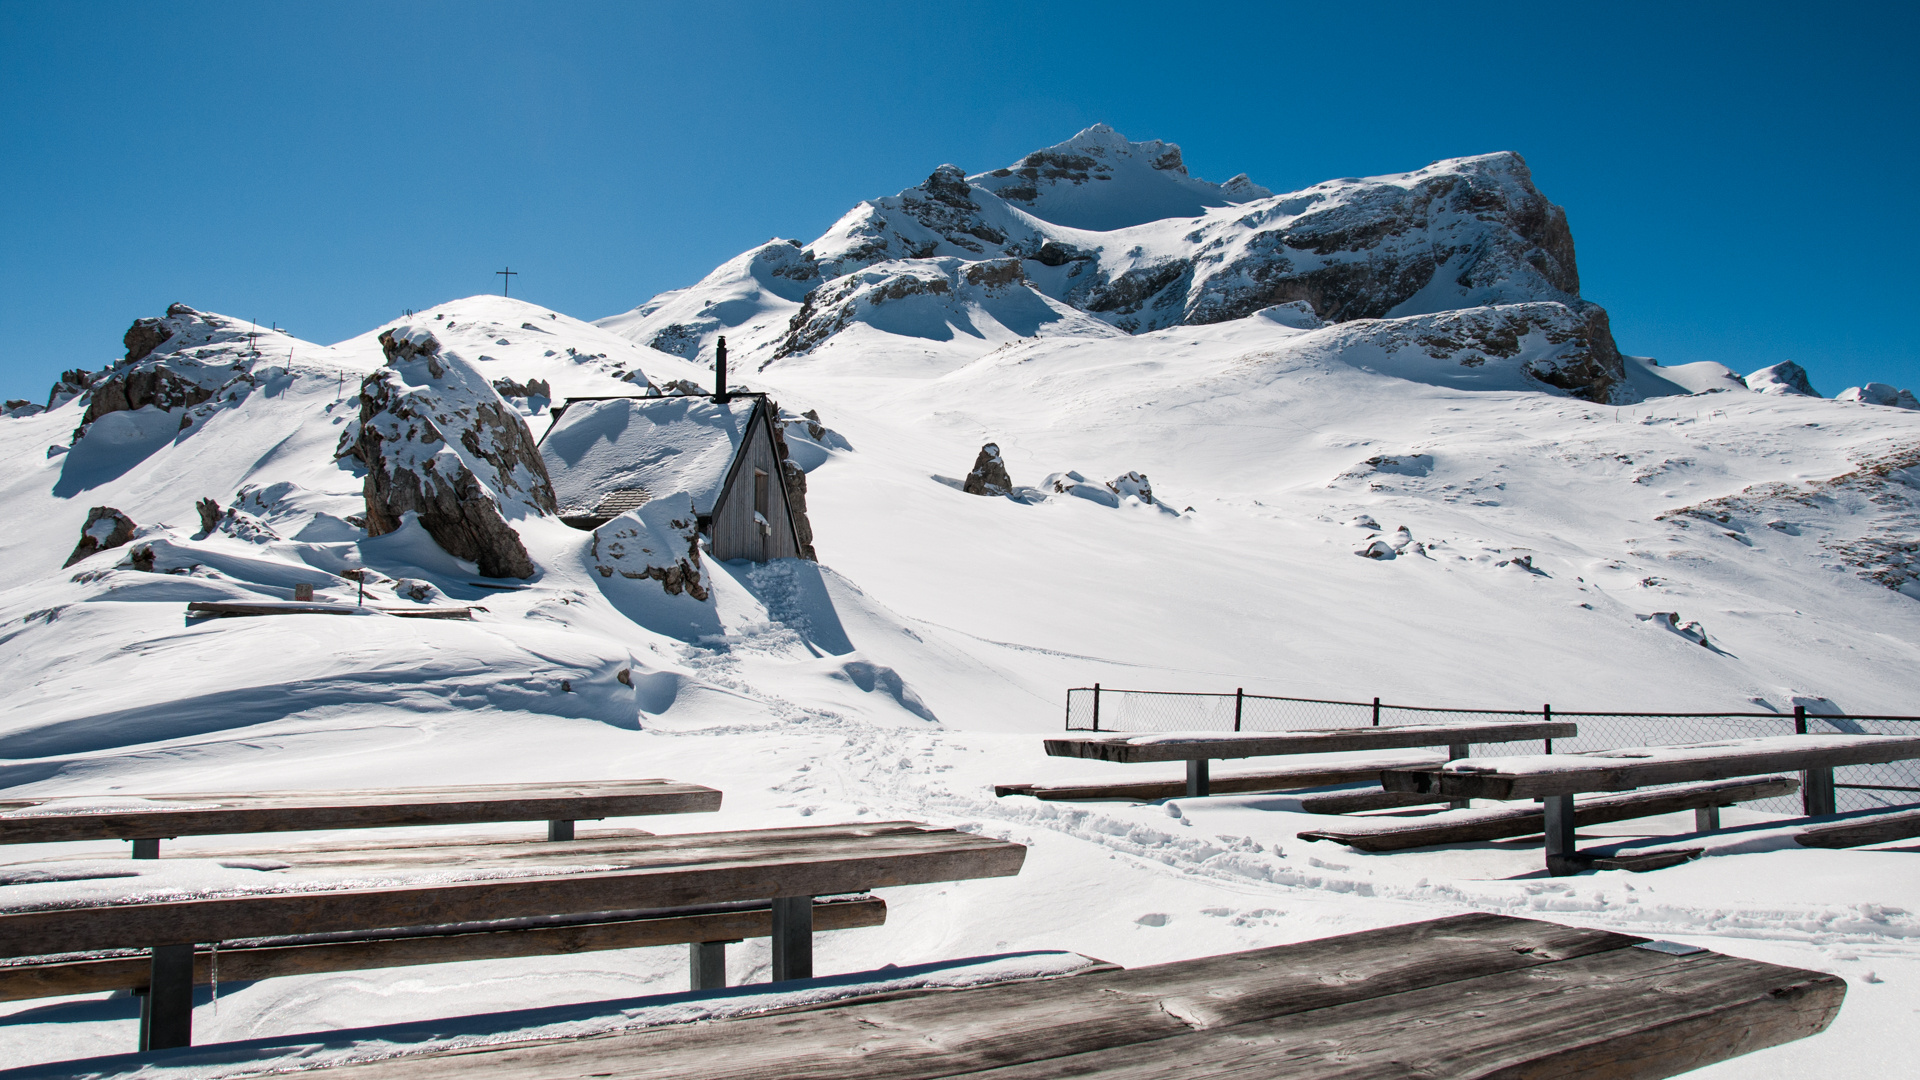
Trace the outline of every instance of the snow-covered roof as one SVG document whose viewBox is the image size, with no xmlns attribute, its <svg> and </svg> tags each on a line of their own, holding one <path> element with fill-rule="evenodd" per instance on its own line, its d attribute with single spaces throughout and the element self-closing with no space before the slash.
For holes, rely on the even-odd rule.
<svg viewBox="0 0 1920 1080">
<path fill-rule="evenodd" d="M 745 434 L 756 398 L 736 398 L 723 404 L 699 395 L 571 401 L 540 444 L 563 513 L 589 513 L 608 492 L 644 490 L 651 501 L 681 494 L 690 497 L 697 513 L 710 513 L 724 486 L 733 457 Z"/>
</svg>

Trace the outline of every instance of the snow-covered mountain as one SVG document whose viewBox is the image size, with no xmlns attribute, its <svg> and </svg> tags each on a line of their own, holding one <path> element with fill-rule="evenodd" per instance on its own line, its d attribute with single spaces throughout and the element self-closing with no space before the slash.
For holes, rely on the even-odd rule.
<svg viewBox="0 0 1920 1080">
<path fill-rule="evenodd" d="M 1469 706 L 1920 713 L 1920 413 L 1892 386 L 1820 398 L 1795 364 L 1739 375 L 1717 364 L 1660 365 L 1617 351 L 1603 310 L 1581 298 L 1569 226 L 1510 153 L 1274 195 L 1242 176 L 1217 185 L 1188 176 L 1176 148 L 1094 128 L 1007 167 L 971 175 L 944 165 L 921 186 L 861 205 L 811 244 L 777 239 L 627 313 L 592 323 L 504 297 L 468 297 L 324 346 L 181 305 L 131 326 L 121 358 L 9 406 L 0 423 L 0 560 L 13 571 L 0 594 L 0 777 L 12 790 L 74 794 L 671 776 L 724 789 L 723 814 L 645 827 L 687 830 L 901 816 L 967 824 L 1032 846 L 1020 879 L 893 891 L 890 924 L 824 939 L 824 971 L 1032 948 L 1069 948 L 1130 964 L 1269 944 L 1470 908 L 1538 913 L 1837 971 L 1857 981 L 1841 1022 L 1868 1057 L 1918 1004 L 1920 898 L 1899 852 L 1731 851 L 1623 888 L 1619 873 L 1537 883 L 1537 851 L 1502 847 L 1386 856 L 1299 850 L 1300 814 L 1253 800 L 1064 807 L 992 795 L 993 783 L 1111 774 L 1112 765 L 1044 758 L 1066 687 L 1093 683 Z M 632 511 L 599 533 L 563 525 L 528 453 L 564 398 L 701 391 L 723 334 L 740 380 L 778 399 L 788 450 L 803 470 L 818 562 L 718 563 L 689 550 L 682 527 Z M 228 1039 L 359 1023 L 632 996 L 682 986 L 684 960 L 652 951 L 266 981 L 233 990 L 195 1029 Z M 6 1065 L 124 1048 L 129 1020 L 106 1000 L 15 1022 Z M 342 605 L 473 605 L 473 621 L 355 617 L 185 618 L 191 600 L 289 600 L 299 585 Z M 610 543 L 664 538 L 676 573 L 616 572 Z M 1811 1053 L 1835 1076 L 1850 1058 L 1825 1037 L 1756 1056 L 1790 1072 Z M 764 943 L 735 949 L 735 981 L 766 975 Z M 1007 476 L 964 490 L 985 443 Z M 68 563 L 90 519 L 107 547 Z"/>
<path fill-rule="evenodd" d="M 690 289 L 668 293 L 600 324 L 634 340 L 687 357 L 705 355 L 715 337 L 730 333 L 737 353 L 761 367 L 806 356 L 857 325 L 931 340 L 1135 333 L 1236 320 L 1277 305 L 1296 304 L 1315 322 L 1390 321 L 1463 308 L 1539 304 L 1521 317 L 1452 326 L 1440 337 L 1424 322 L 1375 330 L 1422 346 L 1444 340 L 1433 358 L 1455 362 L 1454 346 L 1506 348 L 1533 335 L 1565 348 L 1549 382 L 1594 400 L 1614 400 L 1624 378 L 1604 310 L 1580 300 L 1573 241 L 1564 212 L 1539 193 L 1519 155 L 1505 153 L 1437 162 L 1413 173 L 1327 183 L 1277 196 L 1239 176 L 1220 186 L 1188 176 L 1178 148 L 1161 142 L 1133 143 L 1101 124 L 1008 167 L 970 176 L 943 164 L 922 184 L 888 198 L 862 203 L 810 244 L 778 239 L 735 258 Z"/>
</svg>

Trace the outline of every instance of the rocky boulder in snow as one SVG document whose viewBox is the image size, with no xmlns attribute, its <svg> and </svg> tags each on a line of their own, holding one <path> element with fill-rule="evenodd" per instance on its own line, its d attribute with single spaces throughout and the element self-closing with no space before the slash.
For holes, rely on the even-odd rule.
<svg viewBox="0 0 1920 1080">
<path fill-rule="evenodd" d="M 137 525 L 118 509 L 102 506 L 90 508 L 79 542 L 63 566 L 70 566 L 101 551 L 123 546 L 133 539 Z"/>
<path fill-rule="evenodd" d="M 691 507 L 662 500 L 623 514 L 595 530 L 588 561 L 602 578 L 621 577 L 633 581 L 655 580 L 670 597 L 685 594 L 702 603 L 710 596 L 702 577 L 698 527 Z"/>
<path fill-rule="evenodd" d="M 1431 376 L 1434 363 L 1454 366 L 1477 387 L 1490 389 L 1550 386 L 1598 404 L 1610 402 L 1625 382 L 1624 363 L 1614 344 L 1605 310 L 1594 304 L 1545 302 L 1470 308 L 1390 320 L 1369 320 L 1340 325 L 1317 332 L 1316 345 L 1351 363 L 1393 375 L 1412 378 Z"/>
<path fill-rule="evenodd" d="M 973 467 L 964 481 L 963 489 L 966 493 L 977 495 L 1005 495 L 1010 493 L 1013 485 L 1009 474 L 1006 469 L 997 444 L 987 443 L 981 448 Z"/>
<path fill-rule="evenodd" d="M 385 331 L 379 339 L 388 363 L 362 382 L 359 419 L 342 436 L 339 454 L 355 457 L 365 468 L 366 528 L 373 537 L 394 532 L 410 511 L 442 548 L 459 558 L 475 562 L 483 576 L 527 578 L 536 572 L 532 559 L 508 520 L 557 512 L 546 467 L 523 419 L 470 363 L 446 350 L 427 328 L 402 325 Z"/>
<path fill-rule="evenodd" d="M 1790 360 L 1754 371 L 1741 380 L 1750 389 L 1759 393 L 1816 397 L 1822 397 L 1811 385 L 1808 375 L 1801 366 Z"/>
<path fill-rule="evenodd" d="M 1920 401 L 1909 390 L 1896 388 L 1890 385 L 1876 382 L 1870 382 L 1862 386 L 1849 388 L 1836 395 L 1835 400 L 1857 402 L 1911 410 L 1920 409 Z"/>
</svg>

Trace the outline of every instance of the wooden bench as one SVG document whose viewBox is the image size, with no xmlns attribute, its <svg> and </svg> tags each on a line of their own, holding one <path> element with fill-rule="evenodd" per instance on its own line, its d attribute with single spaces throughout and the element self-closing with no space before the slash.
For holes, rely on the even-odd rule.
<svg viewBox="0 0 1920 1080">
<path fill-rule="evenodd" d="M 1480 842 L 1541 834 L 1545 827 L 1545 810 L 1537 804 L 1457 812 L 1410 820 L 1395 818 L 1352 819 L 1338 825 L 1300 832 L 1298 838 L 1309 841 L 1330 840 L 1365 851 L 1381 852 L 1431 846 Z M 1574 824 L 1580 827 L 1691 810 L 1696 812 L 1696 825 L 1706 832 L 1700 813 L 1747 801 L 1789 795 L 1799 789 L 1799 782 L 1787 776 L 1727 781 L 1579 800 L 1574 805 Z M 1717 816 L 1710 821 L 1717 828 Z"/>
<path fill-rule="evenodd" d="M 0 913 L 0 960 L 123 949 L 148 949 L 150 968 L 142 1012 L 142 1050 L 189 1044 L 196 944 L 247 939 L 362 933 L 428 928 L 704 907 L 718 904 L 767 903 L 775 981 L 811 977 L 814 898 L 858 893 L 878 887 L 1006 876 L 1018 873 L 1026 851 L 1019 845 L 907 821 L 623 839 L 618 851 L 593 853 L 582 873 L 540 873 L 537 866 L 523 876 L 372 888 L 328 888 L 310 878 L 298 880 L 301 892 L 266 892 L 187 900 L 145 900 Z M 566 856 L 580 864 L 576 848 Z"/>
<path fill-rule="evenodd" d="M 1234 1076 L 1322 1080 L 1363 1077 L 1666 1077 L 1822 1032 L 1840 1011 L 1847 985 L 1839 977 L 1618 934 L 1494 915 L 1470 914 L 1296 944 L 1152 966 L 955 990 L 892 994 L 707 1023 L 677 1024 L 617 1035 L 394 1058 L 332 1070 L 342 1080 L 516 1080 L 594 1077 L 667 1080 L 764 1080 L 768 1078 L 899 1080 L 968 1077 L 996 1080 L 1090 1077 L 1160 1080 Z"/>
<path fill-rule="evenodd" d="M 1718 780 L 1792 770 L 1800 770 L 1804 809 L 1810 817 L 1834 813 L 1833 768 L 1920 758 L 1920 736 L 1824 734 L 1776 736 L 1668 746 L 1625 748 L 1577 754 L 1454 760 L 1437 770 L 1388 770 L 1381 775 L 1385 790 L 1439 795 L 1451 799 L 1542 800 L 1546 858 L 1550 874 L 1574 874 L 1585 868 L 1576 851 L 1574 793 L 1612 792 L 1659 785 Z"/>
<path fill-rule="evenodd" d="M 1311 763 L 1254 773 L 1208 776 L 1210 794 L 1275 792 L 1378 780 L 1381 771 L 1390 768 L 1415 768 L 1441 765 L 1446 760 L 1442 755 L 1426 752 L 1378 757 L 1364 762 L 1334 765 Z M 1043 800 L 1092 800 L 1121 799 L 1145 801 L 1179 797 L 1188 793 L 1187 781 L 1179 780 L 1117 782 L 1111 781 L 996 785 L 995 796 L 1025 795 Z"/>
<path fill-rule="evenodd" d="M 1576 724 L 1561 722 L 1515 721 L 1471 723 L 1425 724 L 1262 733 L 1210 732 L 1094 735 L 1045 739 L 1045 750 L 1049 756 L 1086 758 L 1125 763 L 1186 761 L 1188 772 L 1186 796 L 1197 797 L 1210 794 L 1209 764 L 1210 760 L 1303 754 L 1354 752 L 1447 746 L 1450 759 L 1467 757 L 1473 744 L 1541 740 L 1551 749 L 1551 739 L 1576 737 Z"/>
<path fill-rule="evenodd" d="M 158 859 L 160 840 L 181 836 L 535 821 L 547 821 L 549 840 L 572 839 L 575 821 L 617 817 L 718 811 L 723 793 L 709 787 L 662 779 L 373 790 L 247 794 L 201 793 L 117 796 L 91 799 L 70 797 L 0 800 L 0 845 L 106 839 L 132 840 L 134 858 Z"/>
</svg>

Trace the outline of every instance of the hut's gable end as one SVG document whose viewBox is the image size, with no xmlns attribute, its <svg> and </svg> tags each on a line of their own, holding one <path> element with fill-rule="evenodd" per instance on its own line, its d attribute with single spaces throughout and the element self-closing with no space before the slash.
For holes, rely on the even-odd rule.
<svg viewBox="0 0 1920 1080">
<path fill-rule="evenodd" d="M 753 414 L 722 492 L 711 513 L 710 540 L 713 557 L 720 560 L 747 559 L 756 561 L 801 557 L 786 491 L 784 464 L 777 449 L 764 403 Z"/>
</svg>

